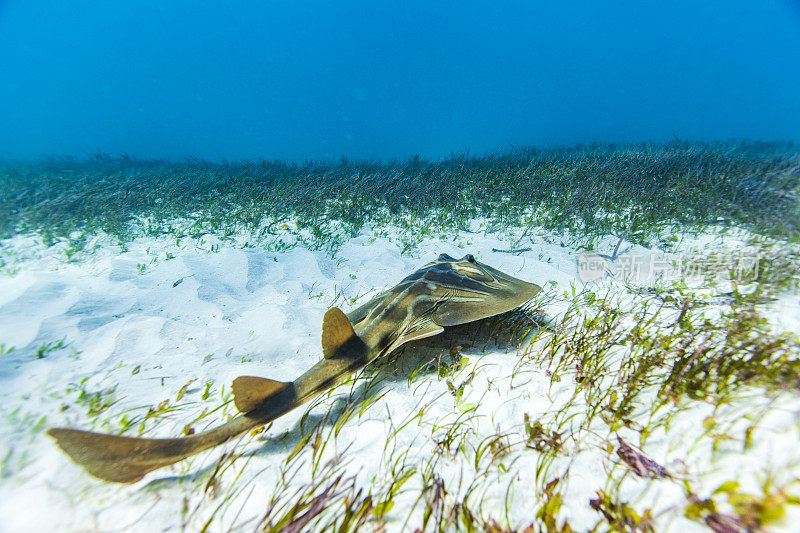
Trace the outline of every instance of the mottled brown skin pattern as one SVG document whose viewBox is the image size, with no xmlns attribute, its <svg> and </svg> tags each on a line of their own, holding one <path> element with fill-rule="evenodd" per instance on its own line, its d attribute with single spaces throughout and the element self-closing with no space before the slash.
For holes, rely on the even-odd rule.
<svg viewBox="0 0 800 533">
<path fill-rule="evenodd" d="M 524 304 L 541 291 L 539 286 L 515 278 L 477 261 L 471 254 L 457 260 L 443 253 L 437 260 L 427 264 L 396 285 L 345 316 L 337 307 L 328 311 L 323 322 L 323 346 L 325 358 L 290 384 L 247 377 L 234 380 L 234 395 L 247 396 L 251 381 L 263 381 L 272 393 L 257 402 L 256 406 L 225 424 L 188 437 L 163 439 L 136 438 L 95 433 L 65 428 L 54 428 L 47 431 L 75 462 L 100 479 L 116 482 L 135 482 L 151 471 L 166 466 L 223 443 L 247 431 L 270 422 L 345 380 L 349 375 L 407 342 L 435 335 L 443 331 L 443 327 L 466 323 L 506 312 Z M 251 404 L 241 401 L 236 406 Z"/>
</svg>

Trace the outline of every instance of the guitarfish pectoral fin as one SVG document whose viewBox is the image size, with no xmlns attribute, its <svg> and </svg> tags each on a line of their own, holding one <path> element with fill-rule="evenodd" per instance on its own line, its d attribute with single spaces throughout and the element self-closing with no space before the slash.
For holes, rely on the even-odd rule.
<svg viewBox="0 0 800 533">
<path fill-rule="evenodd" d="M 532 299 L 541 292 L 541 288 L 537 285 L 504 275 L 503 281 L 504 285 L 500 290 L 492 287 L 482 287 L 478 285 L 478 289 L 483 289 L 484 294 L 468 289 L 457 289 L 452 292 L 447 300 L 442 303 L 431 316 L 432 320 L 441 326 L 450 326 L 462 324 L 479 320 L 504 313 L 521 306 Z"/>
<path fill-rule="evenodd" d="M 333 307 L 326 312 L 323 319 L 322 344 L 324 359 L 329 359 L 340 356 L 354 356 L 366 353 L 367 347 L 355 332 L 352 325 L 346 315 L 338 307 Z"/>
<path fill-rule="evenodd" d="M 235 406 L 239 412 L 244 413 L 250 412 L 263 404 L 266 399 L 284 389 L 292 383 L 251 376 L 238 376 L 232 383 L 232 390 Z"/>
<path fill-rule="evenodd" d="M 418 325 L 412 330 L 402 333 L 385 351 L 386 353 L 390 353 L 400 346 L 408 342 L 425 338 L 440 334 L 444 331 L 444 328 L 430 320 L 427 320 L 423 323 Z"/>
</svg>

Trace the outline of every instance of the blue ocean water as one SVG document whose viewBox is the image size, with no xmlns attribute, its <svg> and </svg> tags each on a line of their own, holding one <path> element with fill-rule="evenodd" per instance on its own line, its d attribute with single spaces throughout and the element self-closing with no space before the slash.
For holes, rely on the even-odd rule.
<svg viewBox="0 0 800 533">
<path fill-rule="evenodd" d="M 575 143 L 685 139 L 721 139 L 800 140 L 800 6 L 791 0 L 559 1 L 448 2 L 420 0 L 402 2 L 297 0 L 220 2 L 135 0 L 4 0 L 0 2 L 0 157 L 32 157 L 49 154 L 89 155 L 98 151 L 142 157 L 229 159 L 274 158 L 293 159 L 443 157 L 453 151 L 485 152 L 515 145 L 557 145 Z"/>
</svg>

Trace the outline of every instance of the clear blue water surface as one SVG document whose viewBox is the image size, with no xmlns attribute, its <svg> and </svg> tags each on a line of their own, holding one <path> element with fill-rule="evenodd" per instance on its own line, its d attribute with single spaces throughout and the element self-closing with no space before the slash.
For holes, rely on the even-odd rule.
<svg viewBox="0 0 800 533">
<path fill-rule="evenodd" d="M 0 0 L 0 157 L 32 157 L 50 154 L 86 156 L 100 151 L 142 157 L 255 159 L 404 158 L 414 154 L 439 158 L 453 151 L 485 152 L 517 145 L 557 145 L 573 143 L 684 139 L 800 140 L 800 6 L 793 0 L 595 0 L 460 2 L 421 0 L 401 1 L 244 0 L 235 2 L 136 0 Z"/>
</svg>

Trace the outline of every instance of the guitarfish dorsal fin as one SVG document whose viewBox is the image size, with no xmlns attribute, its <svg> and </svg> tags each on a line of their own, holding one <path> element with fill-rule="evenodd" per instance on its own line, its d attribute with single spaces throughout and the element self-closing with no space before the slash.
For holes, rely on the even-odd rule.
<svg viewBox="0 0 800 533">
<path fill-rule="evenodd" d="M 326 312 L 323 319 L 322 344 L 324 359 L 329 359 L 338 356 L 354 355 L 358 353 L 366 350 L 366 346 L 362 340 L 358 337 L 346 315 L 338 307 L 333 307 Z"/>
<path fill-rule="evenodd" d="M 241 376 L 234 379 L 232 386 L 232 391 L 234 398 L 234 403 L 238 411 L 244 413 L 249 412 L 258 407 L 269 397 L 284 389 L 291 383 L 272 380 L 264 378 L 249 376 Z"/>
</svg>

